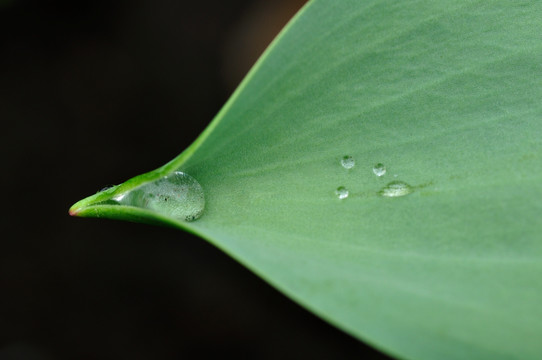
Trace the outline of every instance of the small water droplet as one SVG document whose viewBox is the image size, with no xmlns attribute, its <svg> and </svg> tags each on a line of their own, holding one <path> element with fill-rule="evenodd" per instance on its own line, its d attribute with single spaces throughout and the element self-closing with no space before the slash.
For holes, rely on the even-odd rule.
<svg viewBox="0 0 542 360">
<path fill-rule="evenodd" d="M 335 192 L 338 198 L 342 200 L 342 199 L 346 199 L 349 195 L 349 191 L 343 186 L 341 186 L 337 188 Z"/>
<path fill-rule="evenodd" d="M 348 155 L 345 155 L 341 160 L 341 165 L 346 169 L 350 169 L 354 167 L 355 165 L 355 161 L 353 157 Z"/>
<path fill-rule="evenodd" d="M 176 172 L 147 183 L 116 196 L 114 199 L 119 204 L 144 208 L 152 210 L 158 213 L 184 221 L 193 221 L 199 218 L 203 213 L 205 202 L 203 189 L 199 183 L 194 178 L 187 174 L 182 172 Z"/>
<path fill-rule="evenodd" d="M 392 181 L 379 191 L 379 195 L 386 197 L 399 197 L 404 196 L 410 194 L 414 191 L 413 187 L 402 181 Z"/>
<path fill-rule="evenodd" d="M 111 189 L 115 187 L 117 185 L 109 184 L 108 184 L 98 191 L 99 192 L 104 192 Z"/>
<path fill-rule="evenodd" d="M 386 169 L 384 165 L 385 164 L 379 163 L 373 166 L 373 172 L 376 176 L 380 177 L 382 176 L 386 173 Z"/>
</svg>

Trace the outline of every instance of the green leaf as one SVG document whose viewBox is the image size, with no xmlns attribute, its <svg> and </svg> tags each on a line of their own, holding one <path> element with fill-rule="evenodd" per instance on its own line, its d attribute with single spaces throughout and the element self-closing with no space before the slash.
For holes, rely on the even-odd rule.
<svg viewBox="0 0 542 360">
<path fill-rule="evenodd" d="M 312 0 L 278 37 L 204 133 L 180 156 L 156 171 L 137 177 L 117 187 L 82 200 L 71 209 L 73 214 L 169 224 L 199 234 L 316 314 L 357 337 L 393 355 L 411 359 L 538 359 L 542 357 L 542 40 L 542 3 L 533 1 L 394 1 Z M 114 197 L 176 171 L 183 171 L 197 179 L 206 192 L 204 216 L 193 222 L 178 221 L 167 212 L 116 204 Z M 413 193 L 386 198 L 386 185 L 409 184 Z M 352 156 L 356 166 L 347 170 L 339 164 L 343 156 Z M 376 163 L 384 164 L 388 172 L 379 178 L 371 171 Z M 334 192 L 343 185 L 350 195 L 341 201 Z"/>
</svg>

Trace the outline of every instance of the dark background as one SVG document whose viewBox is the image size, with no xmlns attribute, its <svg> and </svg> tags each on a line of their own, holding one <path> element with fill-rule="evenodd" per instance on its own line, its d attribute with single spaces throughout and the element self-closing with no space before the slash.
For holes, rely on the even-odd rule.
<svg viewBox="0 0 542 360">
<path fill-rule="evenodd" d="M 268 42 L 304 1 L 232 0 L 194 2 L 161 0 L 91 1 L 0 0 L 0 106 L 2 157 L 2 239 L 0 243 L 0 359 L 165 359 L 198 358 L 317 359 L 386 358 L 307 312 L 205 241 L 177 230 L 104 220 L 70 218 L 66 212 L 71 204 L 109 184 L 116 184 L 166 163 L 187 147 L 211 120 Z"/>
</svg>

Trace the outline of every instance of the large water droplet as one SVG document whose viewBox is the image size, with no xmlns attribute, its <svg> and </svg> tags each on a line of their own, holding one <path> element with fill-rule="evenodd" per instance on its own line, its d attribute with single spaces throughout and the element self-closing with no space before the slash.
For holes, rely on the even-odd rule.
<svg viewBox="0 0 542 360">
<path fill-rule="evenodd" d="M 384 165 L 385 164 L 379 163 L 373 166 L 373 172 L 376 176 L 380 177 L 382 176 L 386 173 L 386 169 Z"/>
<path fill-rule="evenodd" d="M 341 160 L 341 165 L 346 169 L 350 169 L 354 167 L 355 165 L 355 161 L 353 157 L 348 155 L 345 155 Z"/>
<path fill-rule="evenodd" d="M 406 183 L 402 181 L 392 181 L 379 191 L 379 195 L 386 197 L 399 197 L 407 195 L 413 192 L 414 188 Z"/>
<path fill-rule="evenodd" d="M 341 186 L 337 188 L 335 192 L 338 198 L 342 200 L 342 199 L 346 199 L 349 195 L 349 191 L 343 186 Z"/>
<path fill-rule="evenodd" d="M 144 208 L 152 210 L 158 213 L 184 221 L 193 221 L 199 218 L 203 213 L 205 202 L 203 189 L 199 183 L 191 176 L 182 172 L 175 172 L 155 180 L 144 184 L 117 196 L 113 199 L 120 204 Z"/>
</svg>

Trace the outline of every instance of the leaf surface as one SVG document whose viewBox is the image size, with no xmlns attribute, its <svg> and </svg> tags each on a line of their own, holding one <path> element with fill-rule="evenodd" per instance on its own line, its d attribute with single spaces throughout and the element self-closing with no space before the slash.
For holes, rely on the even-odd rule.
<svg viewBox="0 0 542 360">
<path fill-rule="evenodd" d="M 77 203 L 71 212 L 83 216 L 98 216 L 169 224 L 201 235 L 316 314 L 357 337 L 395 356 L 411 359 L 537 359 L 542 357 L 542 119 L 542 2 L 423 1 L 394 1 L 314 0 L 302 10 L 274 42 L 204 133 L 180 156 L 159 169 Z M 140 208 L 116 205 L 110 200 L 118 194 L 175 171 L 183 171 L 196 178 L 205 191 L 206 208 L 202 218 L 186 223 Z M 381 196 L 381 190 L 392 181 L 404 181 L 415 190 L 409 195 L 389 198 Z M 388 172 L 379 178 L 371 170 L 376 163 L 384 163 Z M 344 169 L 339 162 L 346 155 L 354 157 L 355 167 Z M 335 192 L 340 185 L 349 190 L 349 197 L 340 201 Z"/>
</svg>

